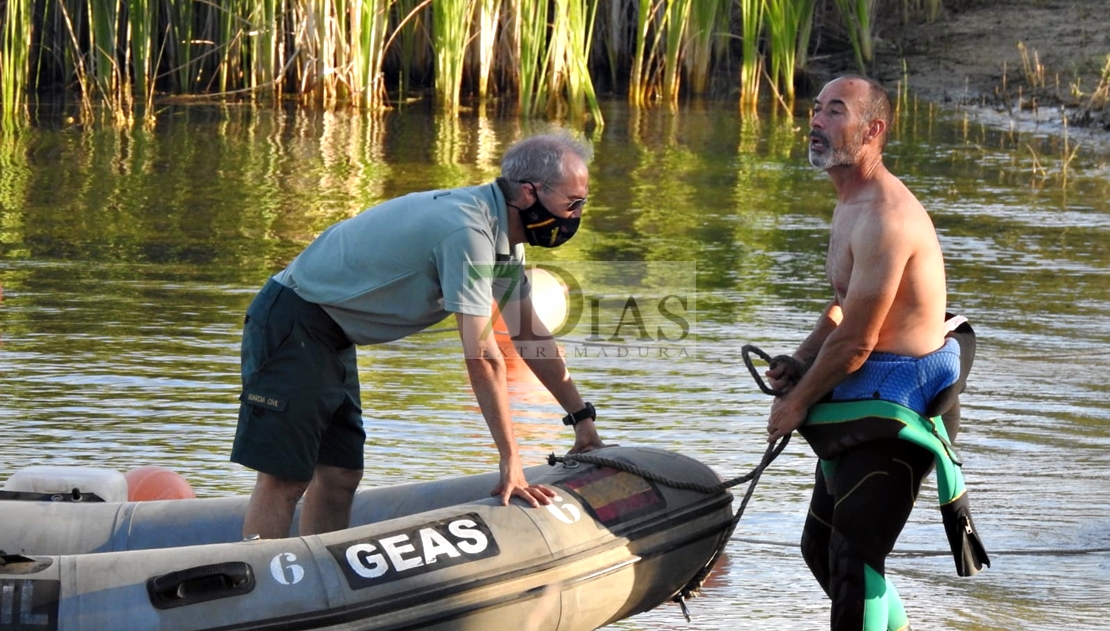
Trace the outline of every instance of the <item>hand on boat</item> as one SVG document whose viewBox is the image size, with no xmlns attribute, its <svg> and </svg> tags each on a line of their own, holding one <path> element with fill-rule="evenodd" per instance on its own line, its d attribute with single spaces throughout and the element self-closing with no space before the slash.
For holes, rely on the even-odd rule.
<svg viewBox="0 0 1110 631">
<path fill-rule="evenodd" d="M 529 503 L 533 508 L 537 508 L 541 505 L 549 505 L 556 494 L 554 490 L 541 485 L 533 485 L 527 482 L 522 467 L 518 460 L 515 464 L 507 463 L 503 460 L 500 465 L 501 473 L 501 480 L 491 493 L 491 496 L 500 496 L 502 506 L 508 506 L 511 497 L 518 497 Z"/>
<path fill-rule="evenodd" d="M 585 419 L 575 425 L 575 442 L 571 449 L 568 451 L 568 455 L 589 452 L 609 446 L 603 443 L 598 434 L 594 423 L 594 419 Z"/>
<path fill-rule="evenodd" d="M 555 491 L 545 486 L 526 484 L 522 486 L 507 486 L 501 483 L 491 492 L 491 496 L 501 495 L 501 504 L 505 506 L 509 505 L 509 499 L 514 496 L 522 499 L 530 504 L 533 508 L 537 508 L 541 505 L 546 505 L 551 504 L 552 498 L 556 495 Z"/>
<path fill-rule="evenodd" d="M 584 453 L 611 446 L 617 446 L 604 444 L 599 437 L 595 434 L 592 439 L 584 440 L 578 439 L 573 446 L 567 453 L 569 455 Z"/>
</svg>

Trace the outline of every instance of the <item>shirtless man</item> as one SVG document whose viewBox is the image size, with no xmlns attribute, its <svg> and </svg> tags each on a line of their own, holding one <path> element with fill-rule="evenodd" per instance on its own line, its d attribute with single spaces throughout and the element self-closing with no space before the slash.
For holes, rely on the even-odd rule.
<svg viewBox="0 0 1110 631">
<path fill-rule="evenodd" d="M 769 441 L 774 441 L 802 426 L 812 406 L 822 401 L 882 399 L 904 404 L 922 415 L 933 397 L 960 377 L 959 345 L 945 337 L 946 281 L 941 249 L 930 216 L 906 186 L 883 166 L 882 154 L 891 123 L 892 109 L 887 93 L 876 82 L 854 75 L 831 80 L 821 91 L 814 104 L 809 147 L 809 162 L 827 172 L 838 192 L 825 268 L 834 295 L 812 332 L 792 355 L 802 369 L 781 363 L 767 372 L 771 386 L 786 393 L 774 401 L 768 423 Z M 923 447 L 893 438 L 854 446 L 836 459 L 835 476 L 828 476 L 819 468 L 802 542 L 803 557 L 832 601 L 832 630 L 897 630 L 909 627 L 897 595 L 884 574 L 884 563 L 907 519 L 921 481 L 933 465 L 933 455 Z"/>
</svg>

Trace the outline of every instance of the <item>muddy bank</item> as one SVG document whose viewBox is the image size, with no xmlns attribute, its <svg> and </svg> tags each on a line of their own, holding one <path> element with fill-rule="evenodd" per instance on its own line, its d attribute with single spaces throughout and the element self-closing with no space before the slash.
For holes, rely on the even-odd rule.
<svg viewBox="0 0 1110 631">
<path fill-rule="evenodd" d="M 1063 126 L 1065 117 L 1069 127 L 1110 136 L 1110 32 L 1107 26 L 1107 0 L 947 0 L 944 12 L 935 20 L 903 23 L 900 6 L 887 8 L 898 13 L 879 15 L 876 27 L 876 59 L 868 73 L 892 88 L 902 80 L 918 98 L 951 106 L 980 110 L 983 114 L 1025 125 Z M 814 72 L 816 82 L 855 69 L 851 55 L 831 52 Z"/>
</svg>

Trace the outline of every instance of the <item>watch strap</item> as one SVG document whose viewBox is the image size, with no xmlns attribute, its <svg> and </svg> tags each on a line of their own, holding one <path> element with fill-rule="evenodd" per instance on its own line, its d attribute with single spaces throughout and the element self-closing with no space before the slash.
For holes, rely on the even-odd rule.
<svg viewBox="0 0 1110 631">
<path fill-rule="evenodd" d="M 576 412 L 567 415 L 563 417 L 563 424 L 567 426 L 574 426 L 581 421 L 590 418 L 596 419 L 596 411 L 592 403 L 586 402 L 584 408 Z"/>
</svg>

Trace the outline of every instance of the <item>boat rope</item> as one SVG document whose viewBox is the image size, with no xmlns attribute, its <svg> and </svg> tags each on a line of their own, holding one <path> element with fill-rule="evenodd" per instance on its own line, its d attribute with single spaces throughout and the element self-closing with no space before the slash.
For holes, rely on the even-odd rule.
<svg viewBox="0 0 1110 631">
<path fill-rule="evenodd" d="M 1075 556 L 1091 554 L 1103 554 L 1110 553 L 1110 547 L 1092 547 L 1090 548 L 1042 548 L 1038 549 L 1026 548 L 1017 548 L 1001 551 L 991 550 L 991 556 Z M 930 557 L 934 556 L 949 557 L 953 554 L 950 549 L 936 550 L 912 549 L 894 550 L 889 556 L 912 557 Z M 736 537 L 731 540 L 738 542 L 769 546 L 796 548 L 800 547 L 797 542 L 778 541 L 772 540 L 753 538 Z"/>
<path fill-rule="evenodd" d="M 612 468 L 673 488 L 696 491 L 707 494 L 716 494 L 748 481 L 748 487 L 732 520 L 721 539 L 716 551 L 702 569 L 674 596 L 673 601 L 679 605 L 687 622 L 692 620 L 685 601 L 698 596 L 703 585 L 731 538 L 742 516 L 763 472 L 786 447 L 790 439 L 790 433 L 776 441 L 768 444 L 760 463 L 748 473 L 716 484 L 708 484 L 674 479 L 626 462 L 591 453 L 582 453 L 558 457 L 552 452 L 547 461 L 552 466 L 558 463 L 580 463 Z M 780 362 L 790 362 L 790 370 L 804 371 L 804 367 L 792 357 L 784 356 L 772 358 L 755 346 L 747 345 L 742 348 L 742 356 L 746 366 L 762 391 L 773 396 L 781 396 L 782 392 L 769 388 L 760 377 L 751 360 L 750 353 L 754 352 L 772 366 Z"/>
</svg>

